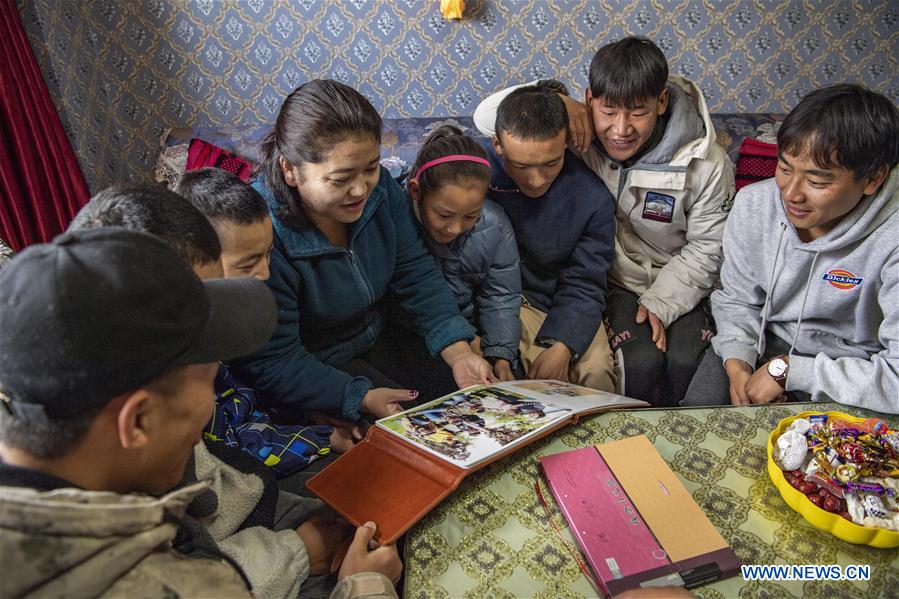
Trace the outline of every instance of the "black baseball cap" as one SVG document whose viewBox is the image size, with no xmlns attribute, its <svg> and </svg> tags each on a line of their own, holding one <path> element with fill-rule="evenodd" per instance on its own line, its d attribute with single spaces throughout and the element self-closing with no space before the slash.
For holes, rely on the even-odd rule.
<svg viewBox="0 0 899 599">
<path fill-rule="evenodd" d="M 253 278 L 235 278 L 201 281 L 186 263 L 159 238 L 146 233 L 113 227 L 65 232 L 50 243 L 31 246 L 18 255 L 0 273 L 0 397 L 13 417 L 29 420 L 36 418 L 58 419 L 77 414 L 87 407 L 100 408 L 117 395 L 142 387 L 172 367 L 232 359 L 250 354 L 270 338 L 278 316 L 274 299 L 266 284 Z"/>
</svg>

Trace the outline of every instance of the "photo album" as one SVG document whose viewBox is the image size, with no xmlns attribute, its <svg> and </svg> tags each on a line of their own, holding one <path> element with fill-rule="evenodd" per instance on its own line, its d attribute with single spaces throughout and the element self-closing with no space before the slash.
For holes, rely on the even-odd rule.
<svg viewBox="0 0 899 599">
<path fill-rule="evenodd" d="M 617 409 L 649 406 L 645 402 L 568 383 L 551 380 L 523 380 L 466 388 L 395 415 L 380 419 L 370 427 L 365 439 L 307 482 L 308 488 L 354 524 L 360 525 L 369 520 L 377 521 L 379 542 L 392 542 L 453 491 L 467 475 L 586 415 Z"/>
<path fill-rule="evenodd" d="M 599 407 L 632 406 L 634 400 L 568 383 L 550 380 L 504 382 L 487 387 L 478 387 L 461 390 L 452 395 L 432 401 L 397 415 L 379 420 L 375 425 L 385 428 L 421 448 L 462 468 L 469 469 L 491 458 L 499 452 L 525 444 L 547 428 L 585 410 Z"/>
</svg>

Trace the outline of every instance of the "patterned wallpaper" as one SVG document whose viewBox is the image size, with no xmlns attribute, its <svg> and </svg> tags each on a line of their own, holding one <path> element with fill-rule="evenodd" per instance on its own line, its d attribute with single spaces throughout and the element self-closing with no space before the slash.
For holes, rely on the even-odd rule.
<svg viewBox="0 0 899 599">
<path fill-rule="evenodd" d="M 435 0 L 17 0 L 23 21 L 87 179 L 94 191 L 112 182 L 149 177 L 162 133 L 169 126 L 242 124 L 271 121 L 286 93 L 311 77 L 339 79 L 363 91 L 385 117 L 470 115 L 481 97 L 508 84 L 553 75 L 582 91 L 590 58 L 599 45 L 631 33 L 652 37 L 667 55 L 673 72 L 699 81 L 713 112 L 784 112 L 810 88 L 840 81 L 861 81 L 899 101 L 899 4 L 894 0 L 779 1 L 773 0 L 469 0 L 464 21 L 447 22 L 440 14 Z"/>
</svg>

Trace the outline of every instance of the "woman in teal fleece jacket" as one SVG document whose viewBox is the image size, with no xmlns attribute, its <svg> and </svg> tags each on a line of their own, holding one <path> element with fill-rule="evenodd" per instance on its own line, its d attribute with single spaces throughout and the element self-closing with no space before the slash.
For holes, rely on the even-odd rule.
<svg viewBox="0 0 899 599">
<path fill-rule="evenodd" d="M 275 233 L 269 284 L 279 305 L 279 323 L 271 340 L 254 354 L 238 363 L 240 371 L 251 378 L 264 401 L 275 408 L 318 412 L 357 421 L 362 411 L 380 417 L 404 410 L 400 402 L 417 398 L 417 390 L 387 388 L 428 377 L 440 377 L 442 369 L 459 387 L 492 381 L 491 365 L 473 353 L 468 343 L 476 333 L 459 312 L 456 303 L 425 247 L 405 193 L 379 165 L 381 119 L 369 102 L 353 89 L 331 80 L 314 80 L 297 88 L 284 102 L 274 128 L 263 146 L 264 170 L 253 186 L 269 202 Z M 388 305 L 393 301 L 412 318 L 421 337 L 396 341 L 396 326 L 386 330 Z M 439 354 L 450 368 L 434 359 Z"/>
</svg>

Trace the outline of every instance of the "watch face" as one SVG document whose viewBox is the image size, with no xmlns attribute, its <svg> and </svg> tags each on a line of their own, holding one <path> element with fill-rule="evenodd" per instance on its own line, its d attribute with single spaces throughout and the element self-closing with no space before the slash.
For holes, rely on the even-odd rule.
<svg viewBox="0 0 899 599">
<path fill-rule="evenodd" d="M 769 362 L 767 369 L 769 374 L 773 377 L 778 377 L 783 376 L 787 369 L 788 365 L 783 359 L 778 358 Z"/>
</svg>

